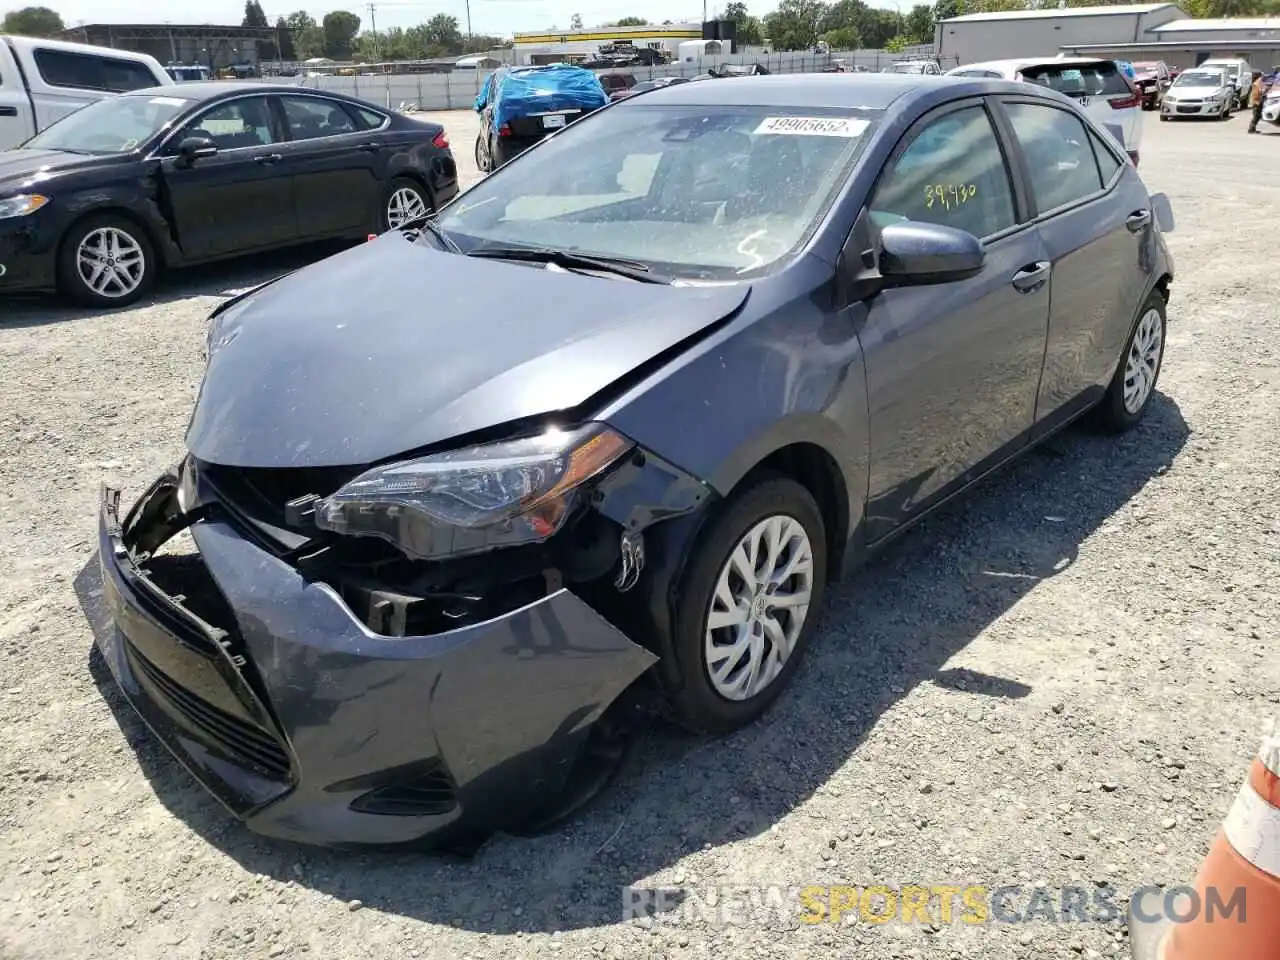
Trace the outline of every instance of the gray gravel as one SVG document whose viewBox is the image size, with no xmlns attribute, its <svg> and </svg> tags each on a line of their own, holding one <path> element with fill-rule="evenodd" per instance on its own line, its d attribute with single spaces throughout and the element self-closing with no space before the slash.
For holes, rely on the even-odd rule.
<svg viewBox="0 0 1280 960">
<path fill-rule="evenodd" d="M 1071 431 L 928 523 L 831 598 L 821 633 L 794 685 L 765 722 L 724 740 L 693 740 L 662 728 L 650 732 L 616 786 L 558 832 L 535 839 L 497 838 L 470 863 L 417 855 L 355 855 L 260 841 L 230 819 L 143 730 L 88 659 L 92 635 L 76 592 L 91 582 L 97 485 L 110 479 L 134 495 L 176 456 L 200 375 L 205 315 L 226 293 L 316 256 L 315 251 L 201 271 L 172 279 L 149 305 L 111 315 L 78 314 L 51 303 L 0 303 L 0 957 L 469 957 L 1098 957 L 1125 951 L 1121 924 L 813 925 L 777 918 L 762 926 L 621 922 L 621 886 L 870 884 L 1113 885 L 1122 897 L 1141 883 L 1189 881 L 1242 778 L 1261 723 L 1277 711 L 1280 553 L 1280 311 L 1276 305 L 1274 178 L 1280 135 L 1247 137 L 1241 117 L 1224 124 L 1148 124 L 1142 168 L 1151 186 L 1171 194 L 1180 223 L 1172 242 L 1179 265 L 1162 391 L 1143 428 L 1117 441 Z M 467 166 L 475 121 L 467 114 L 448 118 L 460 163 Z"/>
</svg>

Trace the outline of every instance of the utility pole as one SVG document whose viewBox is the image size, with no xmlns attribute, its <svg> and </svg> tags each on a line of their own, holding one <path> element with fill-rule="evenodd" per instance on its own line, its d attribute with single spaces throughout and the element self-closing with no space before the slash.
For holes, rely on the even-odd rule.
<svg viewBox="0 0 1280 960">
<path fill-rule="evenodd" d="M 376 24 L 376 12 L 377 4 L 372 2 L 367 4 L 370 15 L 370 22 L 373 47 L 373 55 L 375 62 L 379 59 L 378 38 Z"/>
</svg>

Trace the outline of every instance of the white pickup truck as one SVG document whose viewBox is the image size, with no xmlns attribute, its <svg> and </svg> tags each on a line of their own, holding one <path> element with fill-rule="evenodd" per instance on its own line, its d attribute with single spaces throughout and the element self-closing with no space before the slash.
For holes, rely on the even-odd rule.
<svg viewBox="0 0 1280 960">
<path fill-rule="evenodd" d="M 157 86 L 172 86 L 175 82 L 156 59 L 146 54 L 39 38 L 0 35 L 0 151 L 13 148 L 62 117 L 91 102 L 125 91 Z"/>
</svg>

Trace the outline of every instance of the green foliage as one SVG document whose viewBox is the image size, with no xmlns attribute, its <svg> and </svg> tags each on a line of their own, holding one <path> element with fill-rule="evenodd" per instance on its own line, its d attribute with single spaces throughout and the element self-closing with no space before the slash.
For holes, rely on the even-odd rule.
<svg viewBox="0 0 1280 960">
<path fill-rule="evenodd" d="M 324 55 L 335 60 L 350 60 L 354 52 L 354 42 L 360 28 L 361 18 L 347 11 L 341 10 L 328 12 L 323 18 L 322 25 Z"/>
<path fill-rule="evenodd" d="M 30 6 L 5 14 L 2 25 L 0 25 L 0 33 L 38 37 L 51 37 L 61 33 L 66 27 L 60 15 L 55 11 L 47 7 L 37 6 Z"/>
<path fill-rule="evenodd" d="M 268 20 L 259 0 L 246 0 L 242 25 L 249 28 L 265 28 L 269 26 Z"/>
<path fill-rule="evenodd" d="M 649 22 L 646 18 L 633 16 L 629 16 L 618 19 L 614 25 L 619 27 L 636 26 L 646 26 Z"/>
</svg>

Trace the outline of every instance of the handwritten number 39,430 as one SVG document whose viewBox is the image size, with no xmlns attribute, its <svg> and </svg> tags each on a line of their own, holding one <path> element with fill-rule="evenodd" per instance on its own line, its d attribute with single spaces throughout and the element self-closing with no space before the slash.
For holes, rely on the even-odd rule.
<svg viewBox="0 0 1280 960">
<path fill-rule="evenodd" d="M 931 209 L 935 204 L 939 204 L 946 209 L 965 203 L 976 195 L 977 187 L 973 184 L 934 184 L 925 186 L 925 209 Z"/>
</svg>

